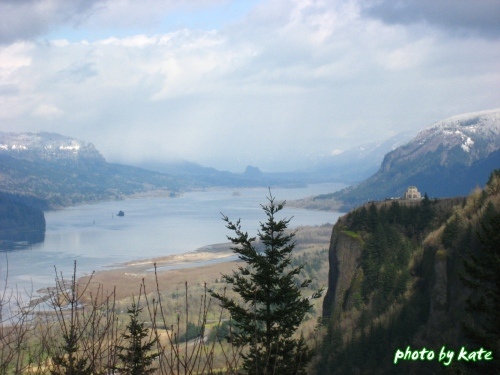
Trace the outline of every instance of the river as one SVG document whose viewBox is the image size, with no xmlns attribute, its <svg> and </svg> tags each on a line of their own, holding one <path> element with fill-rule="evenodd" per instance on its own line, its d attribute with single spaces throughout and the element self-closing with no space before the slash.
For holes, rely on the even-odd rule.
<svg viewBox="0 0 500 375">
<path fill-rule="evenodd" d="M 186 193 L 177 198 L 139 198 L 79 205 L 45 213 L 47 228 L 44 242 L 24 248 L 0 253 L 0 287 L 4 286 L 6 278 L 10 287 L 15 287 L 29 295 L 41 288 L 54 285 L 55 269 L 70 278 L 76 259 L 78 276 L 129 261 L 189 252 L 210 244 L 227 242 L 226 235 L 231 235 L 221 218 L 221 212 L 234 221 L 241 217 L 242 227 L 252 235 L 256 234 L 259 222 L 266 219 L 260 204 L 265 204 L 269 191 L 264 188 L 248 189 L 218 189 Z M 303 225 L 320 225 L 326 223 L 335 223 L 342 213 L 317 211 L 285 207 L 282 217 L 293 217 L 290 224 L 291 228 Z M 319 194 L 330 193 L 344 187 L 344 184 L 313 184 L 305 188 L 284 189 L 276 188 L 271 191 L 278 201 L 296 199 Z M 122 217 L 115 216 L 120 210 L 126 214 Z"/>
</svg>

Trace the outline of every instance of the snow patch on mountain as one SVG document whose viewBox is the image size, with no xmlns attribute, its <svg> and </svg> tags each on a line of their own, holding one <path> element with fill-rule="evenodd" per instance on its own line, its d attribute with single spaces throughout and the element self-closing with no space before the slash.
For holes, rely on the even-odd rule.
<svg viewBox="0 0 500 375">
<path fill-rule="evenodd" d="M 462 134 L 462 139 L 464 140 L 462 145 L 461 146 L 462 149 L 466 152 L 470 152 L 470 148 L 474 145 L 474 141 L 469 137 L 466 137 L 466 136 Z"/>
<path fill-rule="evenodd" d="M 0 154 L 4 154 L 17 159 L 22 159 L 32 161 L 42 160 L 49 161 L 57 161 L 87 159 L 93 159 L 97 161 L 104 161 L 104 159 L 91 143 L 53 133 L 4 133 L 0 132 Z"/>
<path fill-rule="evenodd" d="M 433 124 L 423 130 L 410 142 L 397 151 L 398 158 L 403 159 L 414 159 L 430 153 L 438 152 L 439 149 L 442 153 L 442 160 L 444 164 L 453 163 L 457 155 L 451 156 L 447 154 L 457 148 L 461 150 L 465 153 L 465 164 L 470 164 L 482 158 L 486 157 L 491 153 L 499 149 L 500 141 L 500 109 L 491 110 L 459 115 L 448 118 Z"/>
</svg>

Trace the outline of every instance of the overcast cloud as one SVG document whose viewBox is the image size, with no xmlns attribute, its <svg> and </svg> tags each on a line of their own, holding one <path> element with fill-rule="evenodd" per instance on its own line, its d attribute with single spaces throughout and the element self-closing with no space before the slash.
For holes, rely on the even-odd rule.
<svg viewBox="0 0 500 375">
<path fill-rule="evenodd" d="M 418 131 L 435 121 L 457 114 L 500 107 L 500 42 L 498 1 L 479 1 L 472 10 L 469 1 L 380 1 L 376 3 L 359 0 L 308 0 L 216 1 L 104 0 L 98 1 L 25 0 L 0 2 L 0 131 L 51 131 L 93 142 L 109 161 L 132 163 L 148 160 L 183 158 L 221 169 L 241 171 L 249 164 L 265 170 L 292 170 L 310 160 L 374 140 L 382 140 L 403 130 Z"/>
<path fill-rule="evenodd" d="M 370 2 L 365 10 L 366 14 L 379 18 L 385 22 L 393 24 L 427 23 L 444 29 L 452 33 L 464 36 L 469 35 L 477 35 L 494 38 L 500 37 L 500 2 L 497 0 L 480 0 L 476 1 L 466 0 L 401 0 L 397 1 L 389 0 L 379 0 Z"/>
</svg>

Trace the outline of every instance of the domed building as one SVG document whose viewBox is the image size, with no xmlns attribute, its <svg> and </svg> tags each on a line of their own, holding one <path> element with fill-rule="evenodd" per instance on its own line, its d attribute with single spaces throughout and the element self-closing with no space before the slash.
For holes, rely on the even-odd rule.
<svg viewBox="0 0 500 375">
<path fill-rule="evenodd" d="M 403 196 L 403 199 L 409 200 L 413 200 L 422 199 L 421 194 L 415 186 L 409 186 Z"/>
</svg>

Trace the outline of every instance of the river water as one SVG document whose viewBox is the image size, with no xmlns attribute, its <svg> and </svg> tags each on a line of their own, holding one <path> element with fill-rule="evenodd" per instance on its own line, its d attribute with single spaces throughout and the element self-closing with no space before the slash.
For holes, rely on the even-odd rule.
<svg viewBox="0 0 500 375">
<path fill-rule="evenodd" d="M 226 235 L 231 235 L 221 218 L 221 212 L 234 221 L 241 217 L 242 228 L 255 236 L 260 221 L 267 220 L 259 204 L 267 204 L 268 188 L 249 189 L 221 189 L 187 193 L 175 198 L 139 198 L 74 206 L 45 213 L 47 228 L 44 242 L 24 248 L 0 253 L 0 287 L 4 285 L 6 279 L 10 287 L 16 287 L 30 294 L 39 289 L 54 285 L 55 268 L 69 278 L 72 274 L 74 261 L 77 262 L 78 276 L 133 260 L 144 259 L 188 252 L 210 244 L 227 242 Z M 320 225 L 326 223 L 335 223 L 342 213 L 305 210 L 285 206 L 282 217 L 293 217 L 290 224 L 291 228 L 303 225 Z M 313 184 L 305 188 L 283 189 L 273 188 L 272 193 L 278 201 L 296 199 L 319 194 L 330 193 L 344 187 L 344 184 Z M 122 217 L 115 216 L 120 210 L 126 214 Z"/>
</svg>

